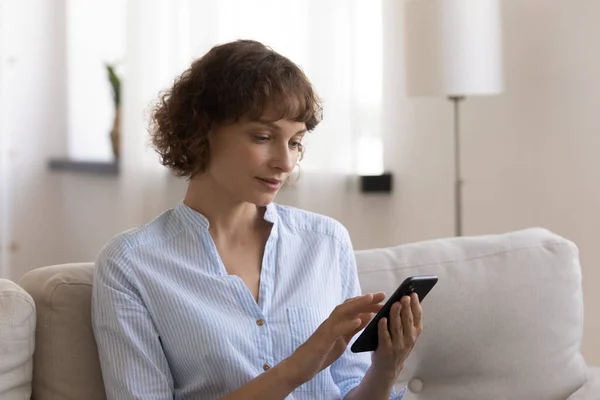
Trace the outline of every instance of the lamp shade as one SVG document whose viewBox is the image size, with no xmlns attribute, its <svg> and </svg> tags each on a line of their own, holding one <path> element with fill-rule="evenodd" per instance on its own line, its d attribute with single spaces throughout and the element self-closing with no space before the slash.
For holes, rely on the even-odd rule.
<svg viewBox="0 0 600 400">
<path fill-rule="evenodd" d="M 429 96 L 442 95 L 451 96 L 488 95 L 500 93 L 503 88 L 500 0 L 413 0 L 406 3 L 405 39 L 407 91 L 409 96 Z"/>
</svg>

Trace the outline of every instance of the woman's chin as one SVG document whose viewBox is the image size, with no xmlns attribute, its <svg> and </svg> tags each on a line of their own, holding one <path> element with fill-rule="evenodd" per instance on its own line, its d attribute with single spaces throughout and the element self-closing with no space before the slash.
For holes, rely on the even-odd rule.
<svg viewBox="0 0 600 400">
<path fill-rule="evenodd" d="M 254 204 L 259 207 L 266 207 L 266 206 L 274 201 L 276 196 L 276 193 L 270 194 L 264 194 L 264 193 L 254 197 L 250 202 Z"/>
</svg>

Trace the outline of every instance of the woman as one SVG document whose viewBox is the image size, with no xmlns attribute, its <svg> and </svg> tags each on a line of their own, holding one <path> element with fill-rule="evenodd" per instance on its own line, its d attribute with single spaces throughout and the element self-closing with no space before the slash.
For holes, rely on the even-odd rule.
<svg viewBox="0 0 600 400">
<path fill-rule="evenodd" d="M 190 180 L 184 201 L 142 227 L 118 235 L 105 246 L 96 263 L 93 297 L 93 327 L 99 350 L 103 377 L 109 399 L 376 399 L 401 398 L 392 386 L 422 328 L 419 299 L 406 297 L 393 307 L 388 330 L 385 319 L 379 326 L 379 347 L 372 355 L 352 353 L 347 346 L 380 308 L 384 293 L 361 295 L 352 246 L 346 228 L 330 218 L 273 203 L 276 193 L 292 173 L 303 153 L 302 138 L 316 127 L 321 117 L 320 103 L 305 75 L 293 62 L 255 41 L 237 41 L 217 46 L 192 64 L 163 96 L 154 111 L 151 130 L 153 144 L 163 161 L 175 174 Z"/>
</svg>

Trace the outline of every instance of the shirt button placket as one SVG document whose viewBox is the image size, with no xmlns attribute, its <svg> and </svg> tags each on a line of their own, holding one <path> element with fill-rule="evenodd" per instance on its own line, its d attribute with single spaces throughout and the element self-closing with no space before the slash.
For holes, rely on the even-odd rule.
<svg viewBox="0 0 600 400">
<path fill-rule="evenodd" d="M 268 361 L 268 357 L 262 359 L 264 363 L 262 366 L 263 371 L 267 371 L 271 368 L 271 364 L 268 362 L 264 362 L 264 361 Z M 257 318 L 255 322 L 258 327 L 262 327 L 266 330 L 265 324 L 265 320 L 261 318 Z M 261 340 L 266 340 L 268 336 L 266 331 L 261 330 L 260 333 Z"/>
</svg>

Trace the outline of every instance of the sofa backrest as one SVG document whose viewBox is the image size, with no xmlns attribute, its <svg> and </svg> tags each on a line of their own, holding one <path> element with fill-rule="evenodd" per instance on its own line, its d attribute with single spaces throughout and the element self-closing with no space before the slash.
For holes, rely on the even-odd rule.
<svg viewBox="0 0 600 400">
<path fill-rule="evenodd" d="M 392 248 L 361 251 L 356 253 L 362 292 L 383 291 L 390 295 L 405 278 L 412 275 L 438 275 L 439 282 L 423 301 L 424 329 L 401 374 L 399 385 L 409 385 L 409 399 L 565 399 L 585 383 L 586 367 L 580 351 L 583 329 L 583 306 L 580 268 L 577 249 L 573 243 L 546 230 L 534 228 L 506 234 L 443 239 L 407 244 Z"/>
</svg>

